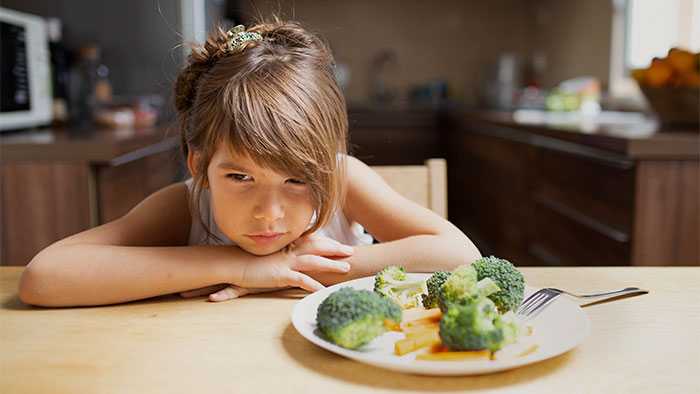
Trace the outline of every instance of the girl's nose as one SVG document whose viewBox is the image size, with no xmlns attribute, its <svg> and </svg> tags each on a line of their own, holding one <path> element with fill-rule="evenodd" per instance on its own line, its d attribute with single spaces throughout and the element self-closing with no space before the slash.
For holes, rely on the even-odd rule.
<svg viewBox="0 0 700 394">
<path fill-rule="evenodd" d="M 283 202 L 272 193 L 263 196 L 255 208 L 253 215 L 255 219 L 259 220 L 274 221 L 284 218 L 284 211 Z"/>
</svg>

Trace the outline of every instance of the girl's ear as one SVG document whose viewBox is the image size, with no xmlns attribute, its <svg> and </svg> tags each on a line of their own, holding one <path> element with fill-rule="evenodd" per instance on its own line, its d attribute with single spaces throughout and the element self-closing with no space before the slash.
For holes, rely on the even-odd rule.
<svg viewBox="0 0 700 394">
<path fill-rule="evenodd" d="M 189 148 L 187 158 L 187 166 L 190 173 L 192 177 L 196 177 L 199 167 L 201 158 L 201 154 L 190 149 Z M 204 186 L 207 187 L 208 183 L 206 179 L 206 173 L 202 174 L 205 178 Z"/>
</svg>

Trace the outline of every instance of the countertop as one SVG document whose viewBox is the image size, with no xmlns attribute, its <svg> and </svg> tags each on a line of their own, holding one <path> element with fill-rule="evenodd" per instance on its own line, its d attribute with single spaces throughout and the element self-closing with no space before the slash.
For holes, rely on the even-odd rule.
<svg viewBox="0 0 700 394">
<path fill-rule="evenodd" d="M 113 165 L 132 160 L 134 156 L 146 156 L 154 153 L 176 148 L 180 140 L 177 129 L 173 127 L 161 127 L 108 129 L 96 127 L 79 131 L 73 129 L 51 128 L 22 131 L 4 134 L 0 134 L 0 161 L 39 161 L 43 160 L 66 161 L 80 161 Z"/>
<path fill-rule="evenodd" d="M 376 128 L 417 129 L 438 133 L 456 128 L 495 135 L 530 143 L 544 145 L 561 142 L 585 147 L 631 160 L 647 159 L 700 160 L 700 132 L 695 128 L 667 128 L 640 114 L 605 112 L 596 121 L 575 119 L 571 115 L 546 113 L 539 111 L 491 111 L 463 110 L 455 106 L 440 109 L 425 107 L 384 107 L 354 106 L 348 110 L 350 133 L 354 129 L 367 130 Z M 70 129 L 43 129 L 0 134 L 0 161 L 51 160 L 72 160 L 102 163 L 119 162 L 122 155 L 131 154 L 138 149 L 174 149 L 179 143 L 179 131 L 173 125 L 138 129 L 128 128 L 115 130 L 111 129 L 93 128 L 80 132 Z"/>
<path fill-rule="evenodd" d="M 574 114 L 552 113 L 541 111 L 517 111 L 513 112 L 491 111 L 464 111 L 459 116 L 462 127 L 469 131 L 497 135 L 539 145 L 545 145 L 560 141 L 599 150 L 603 154 L 608 153 L 632 160 L 639 159 L 655 159 L 700 160 L 700 133 L 696 127 L 686 128 L 682 127 L 670 128 L 661 125 L 653 119 L 638 113 L 604 112 L 598 118 L 581 118 Z"/>
<path fill-rule="evenodd" d="M 636 286 L 649 290 L 650 294 L 582 308 L 591 320 L 591 334 L 579 347 L 558 357 L 513 370 L 484 376 L 448 377 L 415 376 L 391 372 L 352 361 L 317 347 L 299 335 L 291 324 L 290 317 L 295 304 L 306 293 L 296 290 L 250 296 L 221 303 L 209 303 L 202 298 L 190 299 L 168 296 L 120 305 L 84 308 L 47 309 L 24 306 L 16 296 L 21 267 L 0 267 L 0 370 L 0 393 L 193 393 L 345 393 L 462 392 L 476 390 L 492 393 L 688 393 L 697 390 L 697 375 L 700 365 L 700 347 L 697 340 L 697 329 L 700 325 L 700 267 L 521 267 L 529 286 L 554 287 L 583 292 Z"/>
</svg>

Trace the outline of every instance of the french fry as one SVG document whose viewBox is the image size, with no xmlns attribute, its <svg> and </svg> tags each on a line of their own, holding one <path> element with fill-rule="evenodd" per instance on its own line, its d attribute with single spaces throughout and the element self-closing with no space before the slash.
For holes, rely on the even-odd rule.
<svg viewBox="0 0 700 394">
<path fill-rule="evenodd" d="M 406 322 L 402 323 L 402 328 L 405 327 L 411 327 L 427 325 L 433 325 L 439 323 L 440 319 L 441 318 L 437 318 L 429 317 L 430 318 L 425 318 Z"/>
<path fill-rule="evenodd" d="M 479 350 L 475 351 L 452 351 L 444 352 L 419 354 L 416 357 L 417 360 L 429 361 L 448 361 L 471 360 L 486 360 L 490 359 L 490 350 Z"/>
<path fill-rule="evenodd" d="M 401 330 L 406 330 L 417 329 L 423 327 L 435 327 L 439 326 L 440 318 L 435 318 L 429 317 L 431 318 L 420 319 L 401 323 Z"/>
<path fill-rule="evenodd" d="M 435 332 L 439 331 L 439 324 L 435 324 L 416 326 L 407 327 L 401 330 L 406 334 L 407 337 L 412 337 L 429 331 L 433 331 Z"/>
<path fill-rule="evenodd" d="M 384 322 L 384 327 L 389 331 L 400 331 L 402 330 L 400 324 L 394 321 L 389 319 L 385 319 Z"/>
<path fill-rule="evenodd" d="M 401 356 L 427 346 L 432 346 L 441 342 L 438 330 L 425 330 L 425 331 L 416 333 L 404 339 L 395 342 L 395 355 Z"/>
<path fill-rule="evenodd" d="M 423 309 L 425 308 L 412 308 L 403 311 L 403 322 L 409 322 L 422 319 L 431 318 L 436 318 L 439 320 L 442 314 L 439 308 Z"/>
</svg>

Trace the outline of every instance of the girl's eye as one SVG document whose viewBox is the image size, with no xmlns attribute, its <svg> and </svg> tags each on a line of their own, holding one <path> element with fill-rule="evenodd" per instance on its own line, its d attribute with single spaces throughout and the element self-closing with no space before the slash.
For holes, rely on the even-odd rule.
<svg viewBox="0 0 700 394">
<path fill-rule="evenodd" d="M 291 178 L 286 181 L 288 182 L 295 185 L 304 185 L 307 183 L 303 181 L 303 180 Z"/>
<path fill-rule="evenodd" d="M 231 179 L 235 181 L 236 182 L 244 182 L 248 181 L 252 179 L 250 176 L 242 174 L 234 173 L 230 174 L 227 174 L 226 177 Z"/>
</svg>

